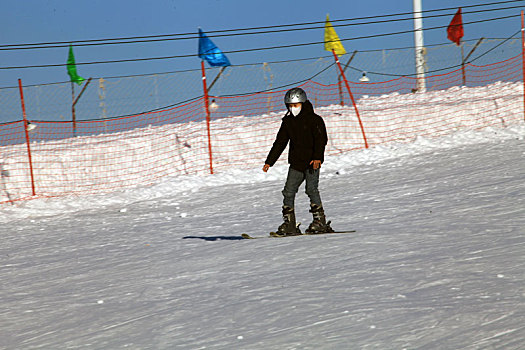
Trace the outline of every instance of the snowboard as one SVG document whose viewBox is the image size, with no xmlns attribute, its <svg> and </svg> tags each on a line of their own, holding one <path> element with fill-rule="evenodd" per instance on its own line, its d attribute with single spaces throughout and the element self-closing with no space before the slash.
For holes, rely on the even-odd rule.
<svg viewBox="0 0 525 350">
<path fill-rule="evenodd" d="M 286 238 L 304 236 L 313 236 L 332 235 L 337 234 L 354 233 L 357 231 L 355 230 L 347 230 L 345 231 L 339 231 L 324 233 L 314 233 L 316 234 L 303 233 L 295 235 L 284 236 L 278 235 L 278 234 L 274 232 L 269 232 L 271 233 L 267 236 L 252 236 L 248 234 L 244 233 L 240 236 L 243 238 L 246 239 L 250 239 L 271 238 Z"/>
</svg>

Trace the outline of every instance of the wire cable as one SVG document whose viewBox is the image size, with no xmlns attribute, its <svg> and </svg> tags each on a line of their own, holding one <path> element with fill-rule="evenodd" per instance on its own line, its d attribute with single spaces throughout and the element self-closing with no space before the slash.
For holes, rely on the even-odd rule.
<svg viewBox="0 0 525 350">
<path fill-rule="evenodd" d="M 101 61 L 83 62 L 76 62 L 76 66 L 83 65 L 122 63 L 161 60 L 196 57 L 199 54 L 186 54 L 182 55 L 165 56 L 155 57 L 151 57 L 127 59 Z M 283 45 L 245 49 L 227 51 L 223 51 L 224 54 L 229 54 L 250 52 L 289 48 L 324 44 L 324 41 L 317 41 L 315 42 Z M 414 29 L 402 31 L 385 33 L 340 39 L 340 41 L 349 41 L 399 35 L 413 33 Z M 59 64 L 50 64 L 36 65 L 16 66 L 0 67 L 0 70 L 17 69 L 40 68 L 60 67 L 67 66 L 67 63 L 61 63 Z M 512 18 L 518 15 L 510 15 L 508 16 L 498 17 L 468 22 L 464 22 L 463 25 L 483 23 L 493 21 Z M 447 28 L 448 25 L 426 28 L 425 31 Z"/>
<path fill-rule="evenodd" d="M 113 76 L 93 77 L 93 79 L 98 79 L 102 78 L 106 80 L 152 76 L 159 75 L 178 74 L 183 73 L 200 72 L 201 68 L 196 68 L 194 69 L 187 69 L 171 71 L 157 72 L 136 74 Z M 333 59 L 333 54 L 328 54 L 326 55 L 318 56 L 284 60 L 260 62 L 256 62 L 241 64 L 231 64 L 232 68 L 237 67 L 256 66 L 264 64 L 276 64 L 296 62 L 326 59 Z M 359 53 L 367 53 L 387 51 L 391 51 L 410 50 L 416 48 L 413 46 L 408 47 L 403 47 L 383 49 L 355 50 Z M 388 76 L 407 76 L 406 74 L 402 75 L 398 75 L 369 71 L 365 69 L 359 69 L 352 66 L 348 66 L 349 69 L 361 72 L 365 71 L 370 74 L 374 74 Z M 60 84 L 69 83 L 69 81 L 56 82 L 39 84 L 32 84 L 24 85 L 24 87 L 29 87 L 55 85 Z M 435 44 L 425 45 L 426 48 L 442 46 L 447 46 L 454 45 L 451 43 L 439 43 Z M 507 41 L 513 39 L 515 35 L 509 38 L 485 38 L 486 41 L 490 40 Z M 10 86 L 0 87 L 0 89 L 18 89 L 18 85 L 14 86 Z M 462 42 L 467 43 L 477 41 L 480 39 L 469 39 Z M 453 68 L 456 66 L 440 69 L 445 70 Z"/>
<path fill-rule="evenodd" d="M 199 38 L 193 33 L 182 33 L 178 34 L 167 34 L 144 36 L 83 40 L 64 42 L 33 43 L 21 44 L 14 44 L 0 45 L 0 50 L 17 50 L 38 49 L 61 48 L 66 47 L 73 44 L 78 47 L 86 46 L 117 45 L 139 43 L 148 43 L 178 40 L 193 40 Z M 207 37 L 224 37 L 280 33 L 292 31 L 298 31 L 320 29 L 324 28 L 324 21 L 317 21 L 315 22 L 309 22 L 258 27 L 211 31 L 207 31 Z M 358 26 L 373 24 L 381 24 L 393 22 L 413 20 L 412 12 L 402 13 L 334 20 L 330 20 L 334 27 Z M 471 11 L 464 11 L 463 14 L 469 14 L 498 11 L 513 9 L 523 7 L 521 6 L 512 6 L 492 9 L 486 9 Z M 520 2 L 525 2 L 525 0 L 509 0 L 506 1 L 463 6 L 462 8 L 470 8 Z M 453 10 L 458 8 L 444 8 L 438 9 L 421 11 L 423 13 L 429 13 Z M 422 16 L 423 19 L 450 16 L 450 13 L 443 14 Z M 375 19 L 374 21 L 353 23 L 337 24 L 343 22 L 362 20 L 367 20 L 370 19 Z M 323 26 L 300 28 L 283 29 L 283 28 L 323 24 Z M 407 18 L 377 20 L 377 18 L 386 18 L 411 15 Z M 267 29 L 279 28 L 278 30 L 267 30 Z M 242 33 L 246 31 L 251 31 L 253 32 Z"/>
<path fill-rule="evenodd" d="M 305 79 L 287 84 L 258 91 L 254 91 L 245 93 L 226 95 L 210 95 L 209 98 L 228 97 L 232 97 L 243 96 L 260 93 L 279 90 L 292 86 L 296 86 L 313 79 L 335 65 L 337 63 L 333 62 L 315 74 Z M 165 106 L 137 113 L 130 114 L 111 117 L 105 118 L 91 119 L 87 120 L 90 122 L 95 121 L 109 120 L 141 115 L 163 110 L 171 108 L 184 104 L 198 100 L 204 98 L 201 94 L 200 96 L 195 97 L 179 102 Z M 37 120 L 31 120 L 36 123 L 40 121 Z M 77 121 L 78 123 L 83 121 Z"/>
<path fill-rule="evenodd" d="M 394 77 L 398 78 L 401 77 L 406 77 L 417 76 L 417 73 L 403 74 L 398 74 L 377 72 L 369 71 L 365 69 L 361 69 L 351 66 L 347 67 L 353 70 L 360 72 L 366 71 L 367 74 L 383 76 Z M 465 64 L 469 64 L 474 62 L 478 60 L 510 40 L 517 36 L 521 31 L 521 29 L 509 37 L 503 40 L 499 43 L 485 52 L 472 59 L 469 60 L 463 63 Z M 462 64 L 458 64 L 452 66 L 431 70 L 425 72 L 425 74 L 442 72 L 451 70 L 462 67 Z"/>
</svg>

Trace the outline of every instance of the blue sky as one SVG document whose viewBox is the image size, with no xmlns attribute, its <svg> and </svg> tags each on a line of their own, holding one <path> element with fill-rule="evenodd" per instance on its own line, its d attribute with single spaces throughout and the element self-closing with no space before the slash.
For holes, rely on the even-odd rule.
<svg viewBox="0 0 525 350">
<path fill-rule="evenodd" d="M 84 1 L 46 0 L 3 0 L 0 4 L 0 45 L 123 37 L 194 32 L 200 27 L 205 31 L 276 25 L 324 20 L 328 12 L 332 20 L 357 17 L 374 16 L 412 11 L 412 0 L 323 1 L 315 0 L 268 0 L 264 1 L 210 0 L 169 0 L 135 1 L 97 0 Z M 197 53 L 197 40 L 190 40 L 121 45 L 81 47 L 74 48 L 77 62 L 113 60 L 133 58 L 193 54 Z M 81 76 L 88 77 L 101 77 L 153 73 L 199 68 L 200 60 L 196 57 L 131 63 L 85 65 L 77 67 Z M 305 31 L 235 37 L 212 38 L 216 45 L 224 51 L 307 42 L 322 41 L 323 28 Z M 499 16 L 516 15 L 515 18 L 465 26 L 465 40 L 476 39 L 481 37 L 502 38 L 508 37 L 520 29 L 520 10 L 525 7 L 524 2 L 504 5 L 509 6 L 523 5 L 521 8 L 490 13 L 463 15 L 464 22 Z M 232 64 L 241 64 L 318 56 L 328 54 L 321 44 L 297 48 L 281 49 L 248 53 L 227 54 Z M 67 48 L 31 50 L 0 51 L 0 67 L 12 66 L 65 63 L 67 58 Z M 65 67 L 0 70 L 0 87 L 15 86 L 19 77 L 26 84 L 34 84 L 69 81 Z M 343 42 L 348 51 L 391 48 L 413 46 L 413 34 L 400 35 Z M 335 28 L 341 38 L 346 38 L 413 29 L 412 20 L 388 23 Z M 422 0 L 424 10 L 463 6 L 488 2 L 461 0 Z M 445 29 L 425 31 L 425 45 L 447 43 Z M 450 16 L 424 20 L 424 28 L 447 25 L 455 12 L 450 10 Z"/>
</svg>

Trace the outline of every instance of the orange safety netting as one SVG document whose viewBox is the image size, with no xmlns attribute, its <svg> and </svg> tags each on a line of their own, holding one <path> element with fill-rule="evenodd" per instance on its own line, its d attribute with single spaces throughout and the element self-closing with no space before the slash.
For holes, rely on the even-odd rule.
<svg viewBox="0 0 525 350">
<path fill-rule="evenodd" d="M 285 90 L 234 96 L 210 97 L 210 136 L 209 140 L 203 97 L 172 108 L 125 117 L 77 122 L 30 121 L 29 148 L 27 146 L 24 121 L 0 124 L 0 204 L 37 197 L 94 194 L 153 184 L 168 177 L 192 174 L 210 174 L 212 165 L 214 172 L 225 172 L 233 168 L 261 168 L 271 146 L 285 111 L 283 99 Z M 506 126 L 524 120 L 523 104 L 524 99 L 521 55 L 508 60 L 485 66 L 466 65 L 464 72 L 461 68 L 447 74 L 426 77 L 427 92 L 414 92 L 416 79 L 403 77 L 383 82 L 349 83 L 363 123 L 362 131 L 344 83 L 325 85 L 311 81 L 301 85 L 316 109 L 326 123 L 329 136 L 327 155 L 334 155 L 365 147 L 363 131 L 370 147 L 395 142 L 410 142 L 419 137 L 437 137 L 457 131 Z M 286 155 L 282 155 L 280 162 L 285 162 Z M 464 75 L 467 85 L 462 87 Z"/>
</svg>

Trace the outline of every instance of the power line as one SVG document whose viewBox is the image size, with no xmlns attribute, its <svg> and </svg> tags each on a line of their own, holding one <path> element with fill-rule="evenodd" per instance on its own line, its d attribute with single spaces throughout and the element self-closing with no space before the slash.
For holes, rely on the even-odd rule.
<svg viewBox="0 0 525 350">
<path fill-rule="evenodd" d="M 185 69 L 181 70 L 157 72 L 136 74 L 98 77 L 92 77 L 95 79 L 102 78 L 106 80 L 127 78 L 144 77 L 159 75 L 177 74 L 184 73 L 200 72 L 201 68 L 195 68 L 193 69 Z M 283 60 L 247 63 L 241 64 L 232 64 L 231 67 L 237 67 L 256 66 L 264 64 L 276 64 L 297 62 L 324 59 L 328 59 L 333 60 L 333 54 L 326 54 L 328 55 Z M 382 49 L 377 49 L 357 50 L 358 53 L 367 53 L 389 51 L 397 51 L 414 49 L 414 46 L 407 46 L 405 47 L 401 47 Z M 370 74 L 373 74 L 389 76 L 410 76 L 406 74 L 398 75 L 394 74 L 375 72 L 364 69 L 359 69 L 352 66 L 347 66 L 350 69 L 361 72 L 365 70 Z M 48 83 L 24 85 L 26 87 L 43 86 L 69 83 L 69 81 L 65 81 Z M 454 45 L 449 42 L 447 43 L 442 43 L 425 45 L 426 48 Z M 505 42 L 513 38 L 515 35 L 507 38 L 485 38 L 486 41 L 493 40 L 503 41 Z M 0 87 L 0 89 L 7 89 L 14 88 L 18 89 L 18 85 L 14 86 L 8 86 Z M 480 39 L 472 39 L 463 41 L 465 43 L 477 41 Z M 450 69 L 456 66 L 439 69 L 438 71 Z M 469 63 L 471 63 L 475 60 L 470 60 Z M 497 47 L 490 50 L 491 51 Z M 501 44 L 496 45 L 500 46 Z"/>
<path fill-rule="evenodd" d="M 264 64 L 276 64 L 297 62 L 324 59 L 328 59 L 333 60 L 333 54 L 327 54 L 320 56 L 293 59 L 259 62 L 240 64 L 232 64 L 231 67 L 237 67 L 256 66 Z M 140 77 L 158 75 L 183 73 L 194 72 L 201 72 L 201 68 L 196 68 L 194 69 L 188 69 L 182 70 L 151 73 L 117 76 L 107 76 L 103 79 L 115 79 L 135 77 Z M 414 46 L 407 46 L 405 47 L 400 47 L 384 49 L 376 49 L 356 50 L 357 53 L 367 53 L 389 51 L 397 51 L 414 49 Z M 442 43 L 425 45 L 425 48 L 456 45 L 448 41 L 448 43 Z M 506 38 L 484 38 L 485 41 L 496 40 L 506 42 L 511 39 L 513 39 L 516 34 L 514 34 L 510 37 Z M 461 41 L 465 43 L 477 41 L 480 39 L 471 39 L 469 40 Z M 468 61 L 469 64 L 481 57 L 476 57 L 478 58 Z M 367 71 L 368 73 L 383 74 L 381 73 Z M 498 44 L 497 46 L 489 50 L 490 51 L 503 44 Z M 363 69 L 354 69 L 362 73 Z M 45 84 L 36 84 L 35 86 L 47 85 Z M 64 82 L 54 83 L 52 84 L 59 84 Z M 448 67 L 444 70 L 454 67 Z M 398 76 L 407 76 L 405 74 Z M 349 68 L 353 68 L 351 65 Z M 18 89 L 18 86 L 14 87 Z"/>
<path fill-rule="evenodd" d="M 147 61 L 172 59 L 196 57 L 198 54 L 186 54 L 184 55 L 163 56 L 157 57 L 151 57 L 127 59 L 86 62 L 77 62 L 76 65 L 89 65 L 100 64 L 123 63 Z M 263 47 L 228 51 L 223 51 L 223 53 L 228 54 L 251 52 L 298 47 L 322 44 L 325 42 L 323 41 L 318 41 L 314 42 Z M 374 38 L 388 36 L 392 36 L 413 33 L 413 29 L 409 30 L 371 35 L 339 39 L 342 41 L 349 41 Z M 42 68 L 60 67 L 68 65 L 65 62 L 60 64 L 31 65 L 21 66 L 0 67 L 0 70 L 15 69 Z M 510 15 L 506 16 L 462 23 L 465 25 L 482 23 L 516 17 L 518 15 Z M 448 25 L 440 26 L 427 28 L 424 30 L 433 30 L 446 28 Z"/>
<path fill-rule="evenodd" d="M 489 53 L 493 51 L 518 35 L 521 31 L 521 29 L 516 32 L 493 47 L 484 52 L 480 54 L 476 57 L 467 61 L 463 63 L 469 64 L 474 62 L 485 56 Z M 399 77 L 407 77 L 416 76 L 416 73 L 404 74 L 383 73 L 379 72 L 370 71 L 362 69 L 357 68 L 349 65 L 348 69 L 349 68 L 355 71 L 361 72 L 365 71 L 369 74 L 384 76 L 394 77 L 398 78 Z M 461 68 L 462 64 L 455 65 L 437 69 L 425 71 L 426 74 L 431 73 L 436 73 L 446 71 L 457 68 Z"/>
<path fill-rule="evenodd" d="M 325 67 L 319 70 L 318 72 L 307 78 L 282 85 L 276 87 L 272 87 L 267 89 L 237 94 L 214 95 L 209 97 L 218 97 L 222 98 L 243 96 L 273 91 L 278 91 L 293 86 L 298 86 L 308 81 L 313 81 L 313 79 L 320 75 L 335 65 L 335 62 L 331 62 Z M 196 101 L 202 98 L 202 96 L 198 96 L 168 105 L 145 111 L 139 113 L 135 113 L 104 118 L 90 119 L 89 122 L 116 119 L 125 117 L 141 115 L 176 107 L 191 102 Z M 502 45 L 506 42 L 510 40 L 521 32 L 521 28 L 511 36 L 505 39 L 500 43 L 473 59 L 464 63 L 468 64 L 474 62 Z M 398 78 L 415 76 L 417 74 L 406 74 L 400 75 L 381 73 L 368 71 L 366 73 L 386 76 L 390 76 Z M 461 64 L 443 68 L 425 72 L 427 73 L 434 73 L 461 67 Z M 360 72 L 364 71 L 363 70 L 350 66 L 348 67 L 352 69 Z M 305 59 L 298 60 L 294 60 L 282 61 L 285 62 L 305 60 Z M 0 125 L 12 123 L 10 121 L 5 123 L 0 123 Z M 322 58 L 322 57 L 309 58 L 309 59 Z M 326 57 L 331 57 L 331 55 L 327 55 Z M 445 44 L 437 44 L 436 46 Z M 33 121 L 38 122 L 38 119 Z"/>
<path fill-rule="evenodd" d="M 308 81 L 313 81 L 314 78 L 320 75 L 336 64 L 334 61 L 313 75 L 305 79 L 304 79 L 276 87 L 269 88 L 263 90 L 237 94 L 217 95 L 212 97 L 219 97 L 223 98 L 228 97 L 236 97 L 279 90 L 293 86 L 297 86 Z M 522 31 L 520 29 L 512 35 L 490 49 L 467 62 L 464 63 L 468 64 L 474 62 L 502 45 L 506 42 L 514 37 Z M 203 96 L 198 96 L 185 101 L 180 102 L 167 106 L 162 107 L 149 111 L 140 113 L 140 115 L 173 107 L 192 101 L 197 100 Z M 425 72 L 427 73 L 434 73 L 461 67 L 461 64 L 444 68 Z M 387 75 L 399 77 L 406 77 L 415 76 L 416 74 L 397 75 L 372 72 L 368 71 L 367 73 L 387 76 Z M 360 72 L 364 71 L 351 66 L 348 67 Z M 123 116 L 118 116 L 123 117 L 135 115 L 134 114 Z M 106 118 L 108 119 L 117 118 L 119 117 Z"/>
<path fill-rule="evenodd" d="M 294 82 L 283 85 L 262 90 L 244 93 L 228 95 L 210 95 L 210 97 L 236 97 L 249 95 L 279 90 L 292 86 L 296 86 L 313 79 L 323 73 L 336 64 L 337 63 L 333 62 L 310 77 Z M 167 109 L 198 100 L 202 98 L 202 95 L 189 99 L 165 106 L 137 113 L 130 114 L 104 118 L 90 119 L 89 122 L 95 121 L 108 120 L 122 118 L 132 116 L 137 116 Z M 40 122 L 37 120 L 32 120 L 35 122 Z"/>
<path fill-rule="evenodd" d="M 71 44 L 79 47 L 86 46 L 115 45 L 181 40 L 193 40 L 199 38 L 193 33 L 181 33 L 177 34 L 167 34 L 143 36 L 97 39 L 62 42 L 34 43 L 0 45 L 0 50 L 16 50 L 37 49 L 60 48 L 66 47 Z M 318 29 L 324 28 L 321 26 L 301 28 L 282 29 L 284 28 L 311 25 L 325 24 L 323 20 L 322 21 L 309 22 L 279 25 L 211 31 L 207 31 L 207 37 L 213 37 L 236 36 L 266 34 Z M 343 27 L 361 25 L 378 24 L 402 21 L 412 20 L 412 17 L 394 19 L 376 20 L 379 18 L 387 18 L 401 16 L 412 15 L 412 12 L 363 17 L 334 20 L 331 21 L 334 27 Z M 520 2 L 524 2 L 525 0 L 509 0 L 505 1 L 463 6 L 462 8 L 473 8 L 483 6 L 489 6 Z M 522 6 L 510 6 L 501 8 L 476 10 L 474 11 L 464 11 L 463 14 L 470 14 L 506 10 L 518 8 Z M 458 8 L 441 8 L 443 9 L 426 10 L 422 13 L 429 13 L 453 10 Z M 375 19 L 374 21 L 354 23 L 336 24 L 342 22 L 362 20 L 368 20 Z M 451 14 L 438 14 L 434 15 L 423 16 L 423 18 L 433 18 L 447 16 Z M 261 29 L 272 29 L 279 28 L 278 30 L 267 30 L 261 31 Z M 251 31 L 253 32 L 241 33 L 246 31 Z"/>
</svg>

